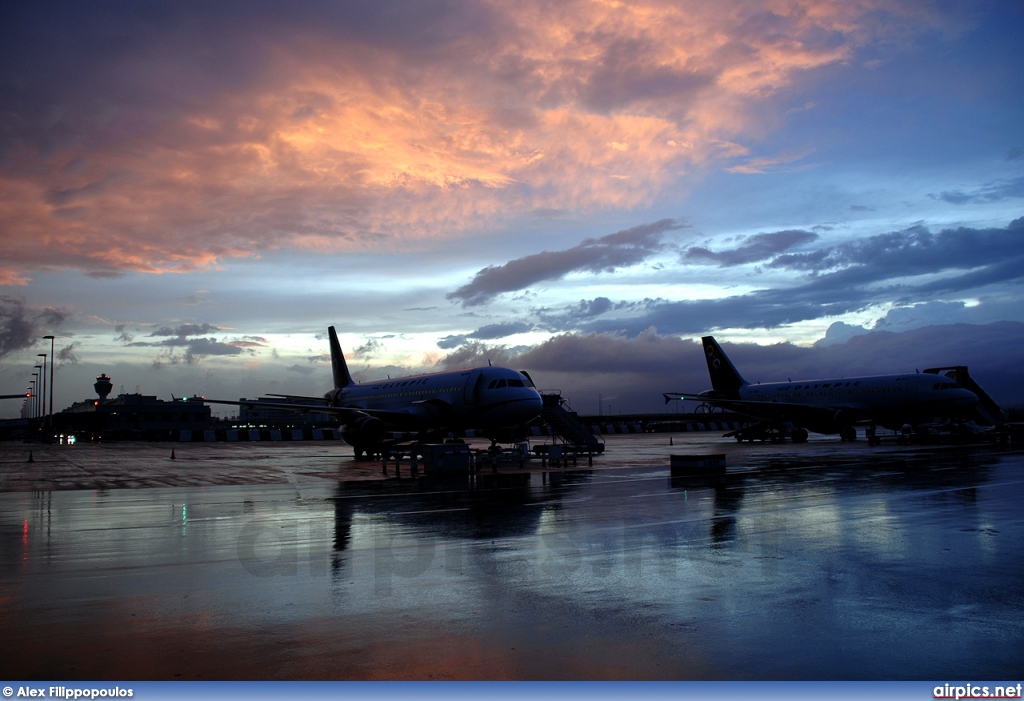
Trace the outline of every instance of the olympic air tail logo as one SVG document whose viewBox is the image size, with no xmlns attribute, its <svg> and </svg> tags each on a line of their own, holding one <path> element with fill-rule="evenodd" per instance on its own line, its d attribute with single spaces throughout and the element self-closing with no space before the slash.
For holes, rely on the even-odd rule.
<svg viewBox="0 0 1024 701">
<path fill-rule="evenodd" d="M 721 366 L 721 360 L 716 355 L 714 347 L 709 344 L 706 348 L 706 354 L 708 358 L 709 367 L 714 371 L 720 370 Z"/>
</svg>

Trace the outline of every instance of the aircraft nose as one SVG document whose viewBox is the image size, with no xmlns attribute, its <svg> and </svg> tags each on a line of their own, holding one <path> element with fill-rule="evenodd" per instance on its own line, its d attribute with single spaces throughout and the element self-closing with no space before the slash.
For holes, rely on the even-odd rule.
<svg viewBox="0 0 1024 701">
<path fill-rule="evenodd" d="M 977 395 L 969 390 L 961 388 L 958 392 L 957 403 L 962 409 L 971 409 L 975 407 L 979 404 L 979 399 Z"/>
<path fill-rule="evenodd" d="M 532 412 L 534 416 L 538 415 L 542 412 L 543 406 L 543 400 L 539 393 L 535 389 L 531 389 L 529 397 L 524 403 L 524 406 L 528 408 L 528 411 Z"/>
</svg>

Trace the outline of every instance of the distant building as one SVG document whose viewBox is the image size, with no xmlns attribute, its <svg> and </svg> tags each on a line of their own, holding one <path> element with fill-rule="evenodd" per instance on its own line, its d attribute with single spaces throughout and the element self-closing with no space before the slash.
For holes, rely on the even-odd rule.
<svg viewBox="0 0 1024 701">
<path fill-rule="evenodd" d="M 97 378 L 94 388 L 99 398 L 77 402 L 54 417 L 54 427 L 57 432 L 76 435 L 81 440 L 177 440 L 181 430 L 202 431 L 212 426 L 210 407 L 200 399 L 176 399 L 165 401 L 153 396 L 137 394 L 121 394 L 111 399 L 106 398 L 112 386 L 109 378 L 104 374 Z"/>
</svg>

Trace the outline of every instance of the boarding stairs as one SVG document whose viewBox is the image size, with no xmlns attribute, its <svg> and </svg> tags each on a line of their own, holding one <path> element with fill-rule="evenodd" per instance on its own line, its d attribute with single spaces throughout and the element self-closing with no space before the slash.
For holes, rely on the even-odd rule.
<svg viewBox="0 0 1024 701">
<path fill-rule="evenodd" d="M 1007 420 L 1007 415 L 970 375 L 967 366 L 949 366 L 951 367 L 932 368 L 926 369 L 924 373 L 941 375 L 952 379 L 962 387 L 974 393 L 979 399 L 979 403 L 972 417 L 975 423 L 985 426 L 1003 426 Z"/>
<path fill-rule="evenodd" d="M 579 418 L 577 413 L 568 408 L 565 400 L 556 392 L 546 392 L 541 394 L 543 401 L 542 418 L 550 427 L 553 433 L 582 452 L 603 452 L 604 444 L 595 436 Z"/>
</svg>

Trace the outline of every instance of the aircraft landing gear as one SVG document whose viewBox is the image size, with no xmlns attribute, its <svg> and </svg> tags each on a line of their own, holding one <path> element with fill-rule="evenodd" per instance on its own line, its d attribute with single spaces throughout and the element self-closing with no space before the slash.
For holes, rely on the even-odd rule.
<svg viewBox="0 0 1024 701">
<path fill-rule="evenodd" d="M 880 438 L 876 434 L 876 427 L 873 425 L 869 425 L 866 430 L 866 434 L 869 445 L 876 446 L 880 444 Z"/>
<path fill-rule="evenodd" d="M 839 433 L 841 440 L 845 442 L 848 441 L 852 442 L 857 440 L 857 432 L 855 428 L 851 426 L 847 426 L 842 429 Z"/>
<path fill-rule="evenodd" d="M 790 436 L 791 440 L 794 444 L 798 444 L 807 442 L 808 438 L 808 434 L 807 430 L 800 428 L 795 428 L 790 432 Z"/>
</svg>

